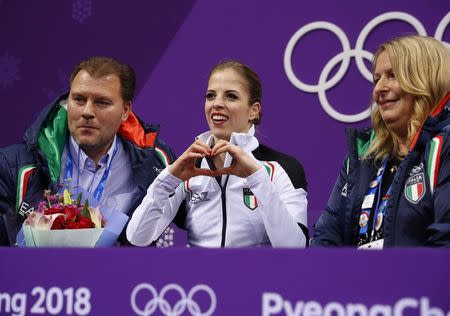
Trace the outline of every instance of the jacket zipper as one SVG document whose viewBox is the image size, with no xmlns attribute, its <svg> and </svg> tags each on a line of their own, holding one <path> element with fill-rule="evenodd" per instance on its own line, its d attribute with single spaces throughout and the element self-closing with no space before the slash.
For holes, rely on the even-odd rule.
<svg viewBox="0 0 450 316">
<path fill-rule="evenodd" d="M 225 247 L 226 234 L 227 222 L 227 218 L 226 197 L 226 190 L 229 177 L 229 175 L 226 175 L 226 179 L 224 184 L 222 187 L 221 182 L 221 177 L 216 177 L 216 179 L 218 183 L 221 190 L 221 194 L 222 214 L 222 222 L 221 243 L 221 248 Z"/>
<path fill-rule="evenodd" d="M 226 186 L 222 187 L 221 186 L 221 190 L 222 208 L 222 219 L 223 219 L 221 239 L 221 246 L 222 248 L 225 247 L 226 231 L 227 221 L 226 202 Z M 227 180 L 228 182 L 228 177 Z"/>
<path fill-rule="evenodd" d="M 215 178 L 221 190 L 221 194 L 222 214 L 222 222 L 221 241 L 221 248 L 225 247 L 226 233 L 227 223 L 227 219 L 226 198 L 226 190 L 229 177 L 229 175 L 226 175 L 226 179 L 224 184 L 222 187 L 221 180 L 221 176 L 219 176 Z M 212 159 L 210 158 L 206 158 L 206 160 L 211 170 L 215 171 L 217 169 Z"/>
</svg>

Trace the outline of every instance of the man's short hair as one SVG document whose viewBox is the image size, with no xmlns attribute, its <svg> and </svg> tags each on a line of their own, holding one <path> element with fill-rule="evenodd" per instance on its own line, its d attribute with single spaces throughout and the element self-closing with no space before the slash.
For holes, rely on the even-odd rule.
<svg viewBox="0 0 450 316">
<path fill-rule="evenodd" d="M 121 95 L 124 101 L 128 102 L 132 100 L 134 96 L 135 90 L 136 78 L 134 70 L 128 65 L 122 63 L 112 58 L 100 56 L 95 56 L 82 61 L 76 65 L 70 76 L 70 85 L 78 73 L 82 70 L 87 71 L 91 77 L 100 78 L 113 74 L 118 76 L 121 86 Z"/>
</svg>

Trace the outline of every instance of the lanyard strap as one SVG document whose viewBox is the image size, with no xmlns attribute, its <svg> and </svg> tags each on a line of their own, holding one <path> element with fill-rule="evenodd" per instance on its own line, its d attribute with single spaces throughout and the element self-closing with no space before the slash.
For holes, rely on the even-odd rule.
<svg viewBox="0 0 450 316">
<path fill-rule="evenodd" d="M 373 226 L 371 227 L 375 227 L 375 230 L 379 230 L 381 224 L 381 220 L 384 219 L 387 202 L 388 202 L 392 195 L 392 184 L 391 184 L 388 189 L 387 193 L 383 196 L 382 201 L 380 205 L 376 210 L 376 212 L 374 217 Z M 377 225 L 376 224 L 378 223 L 377 220 L 379 217 L 380 219 L 379 225 Z"/>
<path fill-rule="evenodd" d="M 375 213 L 373 217 L 372 226 L 372 230 L 379 229 L 385 210 L 387 202 L 391 194 L 391 190 L 392 184 L 389 188 L 387 194 L 383 198 L 381 204 L 380 203 L 382 184 L 384 174 L 387 164 L 388 159 L 386 157 L 383 161 L 374 178 L 370 183 L 369 188 L 364 198 L 362 206 L 360 213 L 360 218 L 359 222 L 360 228 L 359 233 L 360 237 L 367 237 L 368 235 L 369 222 L 376 193 L 378 192 L 377 200 L 375 206 Z M 377 219 L 379 224 L 377 226 Z"/>
<path fill-rule="evenodd" d="M 110 171 L 113 159 L 118 151 L 118 142 L 116 139 L 115 147 L 111 158 L 109 163 L 106 168 L 98 185 L 93 194 L 97 201 L 100 201 L 104 190 L 104 187 Z M 70 144 L 68 147 L 68 152 L 65 165 L 65 175 L 64 180 L 72 181 L 73 173 L 73 160 L 70 149 Z M 77 180 L 76 184 L 79 188 L 80 168 L 79 170 L 80 162 L 80 155 L 81 149 L 79 147 L 77 157 Z"/>
</svg>

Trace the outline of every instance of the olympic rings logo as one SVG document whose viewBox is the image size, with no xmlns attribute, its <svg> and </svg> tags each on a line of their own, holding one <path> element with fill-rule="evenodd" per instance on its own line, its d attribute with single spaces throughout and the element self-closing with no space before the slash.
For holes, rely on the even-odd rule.
<svg viewBox="0 0 450 316">
<path fill-rule="evenodd" d="M 426 31 L 422 23 L 418 19 L 411 15 L 403 12 L 387 12 L 376 17 L 369 22 L 362 30 L 357 39 L 355 48 L 351 50 L 349 40 L 343 30 L 336 25 L 332 23 L 324 21 L 313 22 L 305 25 L 295 32 L 289 41 L 285 50 L 284 57 L 284 69 L 289 80 L 294 86 L 303 91 L 309 93 L 317 93 L 322 107 L 328 115 L 339 121 L 349 123 L 361 121 L 369 117 L 371 111 L 370 107 L 359 113 L 350 115 L 343 114 L 335 110 L 329 102 L 326 96 L 326 91 L 336 85 L 344 76 L 348 69 L 351 57 L 355 57 L 357 67 L 363 77 L 372 83 L 372 76 L 371 72 L 365 65 L 363 59 L 373 61 L 373 55 L 371 52 L 364 50 L 364 43 L 369 34 L 377 25 L 390 20 L 398 20 L 406 22 L 413 26 L 419 35 L 427 35 Z M 322 29 L 333 33 L 337 36 L 341 43 L 343 51 L 335 56 L 325 65 L 320 74 L 318 84 L 314 85 L 307 84 L 298 79 L 292 68 L 292 53 L 298 41 L 307 33 Z M 450 12 L 443 17 L 437 27 L 434 36 L 436 39 L 441 41 L 446 28 L 450 22 Z M 329 79 L 330 72 L 339 62 L 342 63 L 334 76 Z M 450 48 L 449 43 L 443 43 L 447 46 Z"/>
<path fill-rule="evenodd" d="M 195 286 L 186 294 L 183 288 L 177 284 L 172 283 L 167 285 L 162 288 L 159 294 L 151 284 L 145 283 L 141 283 L 134 288 L 131 295 L 131 306 L 136 315 L 143 316 L 148 316 L 153 314 L 156 311 L 157 307 L 164 316 L 181 316 L 187 308 L 189 312 L 192 316 L 210 316 L 216 310 L 217 300 L 214 291 L 208 286 L 203 284 L 199 284 Z M 205 292 L 209 297 L 210 301 L 210 307 L 204 312 L 202 312 L 200 306 L 194 299 L 194 295 L 201 292 Z M 143 309 L 138 306 L 136 300 L 136 296 L 142 291 L 147 291 L 151 293 L 151 298 L 145 305 Z M 181 298 L 172 306 L 165 298 L 166 296 L 169 291 L 174 291 L 178 293 Z"/>
</svg>

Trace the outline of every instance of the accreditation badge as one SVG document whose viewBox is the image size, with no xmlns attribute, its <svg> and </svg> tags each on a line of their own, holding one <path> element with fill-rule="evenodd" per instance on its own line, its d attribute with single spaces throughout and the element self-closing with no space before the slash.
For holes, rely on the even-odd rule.
<svg viewBox="0 0 450 316">
<path fill-rule="evenodd" d="M 384 239 L 378 239 L 378 240 L 370 242 L 370 243 L 365 244 L 358 247 L 359 250 L 379 250 L 383 249 L 384 241 Z"/>
<path fill-rule="evenodd" d="M 379 212 L 376 219 L 375 230 L 378 231 L 379 231 L 382 225 L 383 221 L 383 213 L 381 212 Z"/>
<path fill-rule="evenodd" d="M 370 184 L 370 186 L 369 184 L 370 188 L 374 188 L 378 185 L 378 181 L 377 180 L 373 180 Z"/>
<path fill-rule="evenodd" d="M 359 226 L 362 227 L 362 228 L 367 226 L 369 220 L 369 216 L 368 212 L 364 211 L 362 213 L 361 211 L 359 222 Z"/>
</svg>

